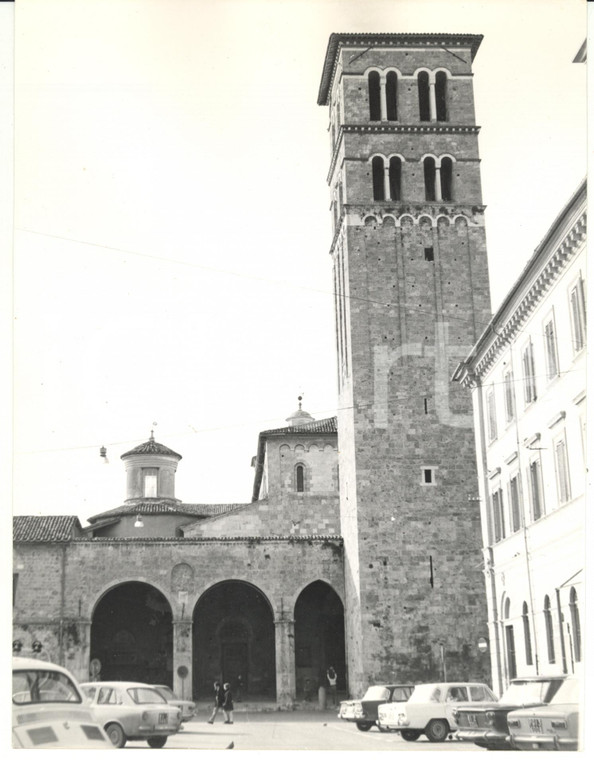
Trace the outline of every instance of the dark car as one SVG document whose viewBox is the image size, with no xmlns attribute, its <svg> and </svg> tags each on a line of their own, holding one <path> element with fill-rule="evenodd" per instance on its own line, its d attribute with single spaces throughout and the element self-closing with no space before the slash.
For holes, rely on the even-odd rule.
<svg viewBox="0 0 594 760">
<path fill-rule="evenodd" d="M 463 704 L 457 705 L 453 712 L 453 717 L 458 727 L 456 739 L 474 742 L 477 746 L 491 750 L 507 750 L 511 749 L 507 720 L 508 713 L 519 708 L 548 704 L 556 694 L 564 680 L 565 676 L 537 676 L 513 679 L 498 702 L 488 703 Z"/>
<path fill-rule="evenodd" d="M 362 731 L 367 731 L 377 724 L 378 718 L 378 709 L 379 705 L 391 702 L 406 702 L 412 693 L 414 686 L 410 684 L 387 684 L 370 686 L 361 700 L 349 700 L 340 702 L 339 717 L 344 720 L 355 722 L 358 729 Z"/>
</svg>

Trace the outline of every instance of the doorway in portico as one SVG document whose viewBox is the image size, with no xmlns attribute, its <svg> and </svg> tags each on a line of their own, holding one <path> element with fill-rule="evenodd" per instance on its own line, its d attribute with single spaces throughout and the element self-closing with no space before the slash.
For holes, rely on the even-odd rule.
<svg viewBox="0 0 594 760">
<path fill-rule="evenodd" d="M 168 601 L 159 590 L 144 582 L 127 582 L 110 589 L 96 604 L 92 618 L 90 659 L 99 661 L 101 665 L 99 680 L 131 680 L 149 683 L 163 683 L 172 686 L 172 612 Z"/>
<path fill-rule="evenodd" d="M 337 688 L 340 693 L 346 691 L 346 668 L 344 622 L 344 609 L 340 596 L 324 581 L 315 581 L 306 587 L 299 596 L 295 605 L 295 653 L 297 698 L 308 700 L 317 699 L 318 686 L 327 686 L 326 671 L 331 664 L 335 669 L 338 676 Z"/>
<path fill-rule="evenodd" d="M 242 685 L 242 698 L 253 698 L 273 701 L 276 697 L 275 630 L 272 609 L 266 597 L 253 585 L 238 581 L 225 581 L 214 586 L 203 594 L 195 607 L 193 619 L 193 650 L 194 698 L 199 699 L 210 699 L 214 681 L 229 682 L 233 693 L 237 693 L 240 677 Z"/>
</svg>

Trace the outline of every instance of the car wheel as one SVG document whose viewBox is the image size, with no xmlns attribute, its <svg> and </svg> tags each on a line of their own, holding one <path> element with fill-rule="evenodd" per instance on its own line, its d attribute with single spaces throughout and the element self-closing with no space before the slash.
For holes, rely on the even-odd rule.
<svg viewBox="0 0 594 760">
<path fill-rule="evenodd" d="M 357 728 L 361 731 L 369 731 L 372 727 L 374 724 L 371 722 L 361 721 L 357 721 L 356 724 Z"/>
<path fill-rule="evenodd" d="M 415 741 L 420 737 L 421 733 L 420 731 L 409 729 L 404 729 L 400 732 L 403 739 L 410 742 Z"/>
<path fill-rule="evenodd" d="M 121 726 L 117 724 L 113 723 L 108 725 L 104 728 L 113 746 L 117 748 L 123 748 L 126 743 L 126 736 Z"/>
<path fill-rule="evenodd" d="M 154 736 L 156 737 L 151 737 L 147 739 L 147 742 L 150 748 L 162 748 L 166 744 L 167 738 L 166 736 Z"/>
<path fill-rule="evenodd" d="M 443 720 L 431 720 L 425 730 L 426 735 L 430 742 L 441 742 L 446 740 L 448 735 L 450 732 L 449 724 Z"/>
</svg>

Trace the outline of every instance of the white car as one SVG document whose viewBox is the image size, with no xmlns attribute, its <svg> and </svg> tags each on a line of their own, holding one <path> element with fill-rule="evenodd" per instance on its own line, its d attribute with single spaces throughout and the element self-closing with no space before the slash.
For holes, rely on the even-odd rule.
<svg viewBox="0 0 594 760">
<path fill-rule="evenodd" d="M 109 682 L 90 682 L 81 684 L 81 688 L 86 696 L 95 717 L 103 726 L 114 747 L 122 748 L 128 740 L 146 740 L 151 749 L 164 747 L 168 736 L 177 733 L 181 726 L 181 710 L 167 702 L 165 698 L 152 686 L 144 683 L 111 681 Z"/>
<path fill-rule="evenodd" d="M 182 713 L 182 721 L 187 721 L 196 715 L 196 703 L 190 700 L 179 699 L 170 687 L 166 685 L 158 684 L 153 686 L 170 704 L 179 708 Z"/>
<path fill-rule="evenodd" d="M 36 749 L 40 748 L 55 749 L 112 749 L 111 744 L 103 728 L 95 719 L 76 680 L 65 668 L 41 660 L 15 656 L 12 663 L 12 743 L 14 748 Z"/>
<path fill-rule="evenodd" d="M 380 728 L 399 732 L 405 741 L 415 741 L 424 733 L 431 742 L 440 742 L 446 740 L 449 734 L 456 730 L 456 724 L 451 713 L 458 702 L 483 702 L 489 700 L 496 701 L 496 697 L 488 686 L 480 683 L 449 682 L 417 685 L 406 703 L 381 705 L 378 710 L 378 720 Z"/>
</svg>

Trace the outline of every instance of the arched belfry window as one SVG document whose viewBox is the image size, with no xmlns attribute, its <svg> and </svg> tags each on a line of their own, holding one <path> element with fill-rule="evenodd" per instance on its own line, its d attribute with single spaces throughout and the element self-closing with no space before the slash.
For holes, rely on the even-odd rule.
<svg viewBox="0 0 594 760">
<path fill-rule="evenodd" d="M 441 161 L 440 175 L 441 193 L 441 200 L 450 201 L 453 199 L 452 189 L 453 179 L 453 163 L 452 159 L 448 157 L 444 157 Z"/>
<path fill-rule="evenodd" d="M 386 103 L 387 119 L 394 121 L 398 119 L 397 99 L 398 91 L 398 80 L 396 72 L 391 71 L 387 73 L 385 89 L 386 93 Z"/>
<path fill-rule="evenodd" d="M 436 201 L 436 165 L 434 157 L 426 157 L 423 163 L 424 171 L 425 193 L 425 199 L 428 201 Z"/>
<path fill-rule="evenodd" d="M 580 618 L 577 600 L 577 593 L 574 587 L 572 587 L 570 593 L 570 606 L 571 628 L 573 652 L 574 658 L 576 662 L 581 662 L 582 657 L 581 634 L 581 629 Z"/>
<path fill-rule="evenodd" d="M 295 471 L 296 475 L 296 492 L 304 492 L 305 470 L 304 466 L 302 464 L 298 464 Z"/>
<path fill-rule="evenodd" d="M 419 109 L 419 115 L 420 121 L 430 121 L 431 117 L 430 100 L 429 73 L 425 71 L 421 71 L 418 75 L 418 87 Z"/>
<path fill-rule="evenodd" d="M 401 200 L 401 189 L 402 163 L 400 157 L 391 157 L 389 165 L 389 176 L 390 198 L 393 200 Z"/>
<path fill-rule="evenodd" d="M 383 157 L 375 156 L 372 160 L 373 188 L 373 200 L 385 200 L 384 163 Z"/>
<path fill-rule="evenodd" d="M 447 112 L 447 75 L 442 70 L 436 73 L 435 84 L 435 95 L 436 117 L 436 121 L 447 121 L 448 117 Z"/>
<path fill-rule="evenodd" d="M 372 121 L 381 121 L 381 108 L 380 75 L 377 71 L 371 71 L 368 76 L 368 88 L 369 98 L 370 120 Z"/>
<path fill-rule="evenodd" d="M 524 601 L 522 609 L 522 619 L 524 636 L 525 646 L 525 656 L 527 665 L 532 665 L 533 663 L 532 646 L 530 632 L 530 626 L 528 610 L 528 605 Z"/>
<path fill-rule="evenodd" d="M 546 634 L 548 659 L 549 663 L 555 663 L 554 635 L 553 634 L 553 624 L 550 599 L 548 595 L 546 595 L 544 601 L 544 617 Z"/>
</svg>

